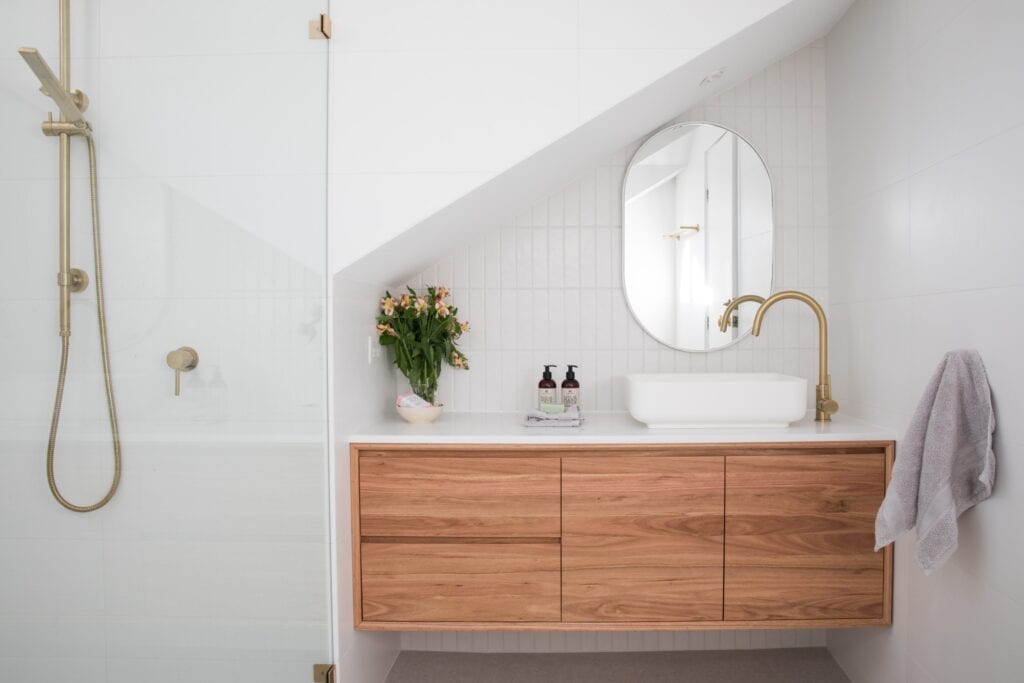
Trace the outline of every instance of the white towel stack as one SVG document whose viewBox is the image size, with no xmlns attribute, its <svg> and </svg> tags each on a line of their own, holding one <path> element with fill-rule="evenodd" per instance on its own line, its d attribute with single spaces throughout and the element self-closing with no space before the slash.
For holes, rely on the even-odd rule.
<svg viewBox="0 0 1024 683">
<path fill-rule="evenodd" d="M 546 413 L 538 410 L 527 412 L 525 425 L 528 427 L 580 427 L 583 421 L 583 418 L 577 406 L 572 406 L 561 413 Z"/>
</svg>

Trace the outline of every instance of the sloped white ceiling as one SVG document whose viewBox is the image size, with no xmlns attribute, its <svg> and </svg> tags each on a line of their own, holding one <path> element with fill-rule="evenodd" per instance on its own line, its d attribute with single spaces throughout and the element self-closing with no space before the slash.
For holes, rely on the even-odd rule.
<svg viewBox="0 0 1024 683">
<path fill-rule="evenodd" d="M 446 251 L 452 243 L 497 225 L 511 210 L 568 181 L 602 157 L 649 132 L 712 93 L 732 86 L 755 71 L 824 34 L 844 13 L 853 0 L 525 0 L 498 3 L 444 2 L 428 3 L 399 0 L 387 3 L 342 2 L 332 42 L 329 207 L 333 270 L 366 282 L 396 281 L 408 276 Z M 703 77 L 725 67 L 723 78 L 701 87 Z"/>
</svg>

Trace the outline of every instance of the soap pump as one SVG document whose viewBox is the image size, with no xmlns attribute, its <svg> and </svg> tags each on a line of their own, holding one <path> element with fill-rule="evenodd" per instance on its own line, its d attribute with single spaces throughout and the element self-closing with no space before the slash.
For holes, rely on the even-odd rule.
<svg viewBox="0 0 1024 683">
<path fill-rule="evenodd" d="M 542 378 L 538 385 L 538 408 L 543 404 L 552 404 L 556 403 L 557 397 L 557 385 L 552 377 L 551 368 L 557 365 L 544 365 L 544 370 Z"/>
<path fill-rule="evenodd" d="M 580 383 L 576 379 L 574 370 L 578 367 L 577 365 L 569 364 L 564 381 L 561 386 L 561 394 L 564 407 L 568 409 L 573 406 L 579 406 L 580 390 Z"/>
</svg>

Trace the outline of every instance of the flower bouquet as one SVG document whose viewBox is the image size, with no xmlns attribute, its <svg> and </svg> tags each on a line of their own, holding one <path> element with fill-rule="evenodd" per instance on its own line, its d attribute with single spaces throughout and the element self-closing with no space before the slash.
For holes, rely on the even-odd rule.
<svg viewBox="0 0 1024 683">
<path fill-rule="evenodd" d="M 387 292 L 381 302 L 376 326 L 380 345 L 393 348 L 395 354 L 394 363 L 407 378 L 414 393 L 431 406 L 435 405 L 439 377 L 443 362 L 457 369 L 468 369 L 468 359 L 456 346 L 456 340 L 469 330 L 469 323 L 457 320 L 458 309 L 449 303 L 449 289 L 431 286 L 423 296 L 410 287 L 397 299 Z"/>
</svg>

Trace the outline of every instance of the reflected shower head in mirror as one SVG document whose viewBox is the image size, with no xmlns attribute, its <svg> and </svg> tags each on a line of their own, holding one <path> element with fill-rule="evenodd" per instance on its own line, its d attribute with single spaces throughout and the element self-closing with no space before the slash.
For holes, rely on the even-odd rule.
<svg viewBox="0 0 1024 683">
<path fill-rule="evenodd" d="M 87 106 L 88 99 L 79 90 L 71 94 L 60 84 L 59 80 L 37 49 L 29 47 L 19 48 L 19 53 L 39 80 L 41 84 L 40 91 L 45 95 L 53 99 L 63 114 L 66 120 L 81 128 L 88 128 L 89 125 L 82 112 Z"/>
</svg>

